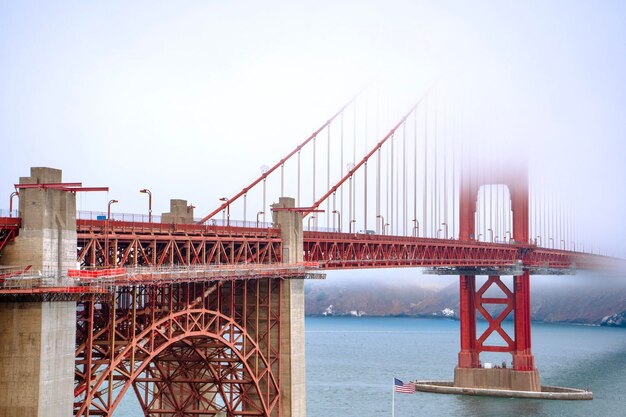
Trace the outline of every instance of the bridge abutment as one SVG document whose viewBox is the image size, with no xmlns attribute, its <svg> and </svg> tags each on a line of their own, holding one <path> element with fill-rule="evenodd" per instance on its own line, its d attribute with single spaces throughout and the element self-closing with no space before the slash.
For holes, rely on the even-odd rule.
<svg viewBox="0 0 626 417">
<path fill-rule="evenodd" d="M 50 297 L 23 296 L 19 297 L 5 296 L 0 299 L 0 417 L 20 417 L 24 416 L 66 417 L 72 415 L 76 332 L 76 302 L 66 298 L 62 301 L 49 301 Z M 1 262 L 5 265 L 20 266 L 31 265 L 31 271 L 39 271 L 48 285 L 57 286 L 67 285 L 61 277 L 67 276 L 67 270 L 76 267 L 76 206 L 74 193 L 48 188 L 21 188 L 20 193 L 20 215 L 22 219 L 22 226 L 16 239 L 3 250 Z M 61 183 L 61 170 L 49 168 L 31 168 L 31 177 L 20 177 L 20 184 L 42 184 Z"/>
<path fill-rule="evenodd" d="M 281 351 L 280 374 L 281 398 L 281 417 L 304 417 L 306 413 L 305 360 L 304 319 L 304 281 L 300 279 L 288 279 L 283 282 L 281 297 Z M 272 205 L 273 210 L 273 222 L 280 226 L 282 245 L 282 262 L 287 263 L 298 263 L 303 261 L 303 227 L 301 214 L 294 210 L 288 210 L 295 208 L 295 199 L 281 196 L 279 203 Z"/>
</svg>

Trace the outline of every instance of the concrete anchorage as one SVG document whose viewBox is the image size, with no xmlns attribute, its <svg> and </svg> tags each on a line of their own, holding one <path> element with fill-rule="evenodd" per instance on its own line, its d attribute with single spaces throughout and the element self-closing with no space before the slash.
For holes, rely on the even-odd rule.
<svg viewBox="0 0 626 417">
<path fill-rule="evenodd" d="M 305 355 L 304 338 L 304 279 L 287 279 L 283 284 L 281 298 L 281 367 L 280 371 L 281 401 L 281 417 L 306 417 Z M 273 210 L 272 214 L 274 223 L 280 227 L 282 243 L 282 262 L 287 263 L 298 263 L 303 261 L 303 223 L 301 214 L 297 211 L 281 210 L 295 208 L 295 198 L 280 197 L 279 203 L 272 205 Z"/>
<path fill-rule="evenodd" d="M 49 301 L 33 298 L 14 298 L 2 297 L 0 301 L 0 417 L 20 417 L 24 416 L 66 417 L 72 415 L 76 329 L 76 302 L 71 300 Z M 65 279 L 68 269 L 76 268 L 76 205 L 74 193 L 51 189 L 21 189 L 19 204 L 22 226 L 16 239 L 4 249 L 0 261 L 3 265 L 20 266 L 32 265 L 31 271 L 39 271 L 51 286 L 63 286 L 68 284 Z M 62 183 L 62 170 L 48 168 L 31 168 L 31 177 L 20 177 L 20 184 Z"/>
</svg>

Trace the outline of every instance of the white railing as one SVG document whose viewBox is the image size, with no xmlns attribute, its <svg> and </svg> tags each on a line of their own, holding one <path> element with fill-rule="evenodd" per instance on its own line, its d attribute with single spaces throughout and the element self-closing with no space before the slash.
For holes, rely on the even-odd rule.
<svg viewBox="0 0 626 417">
<path fill-rule="evenodd" d="M 230 219 L 230 221 L 223 219 L 210 219 L 204 224 L 208 226 L 225 226 L 251 228 L 262 228 L 266 229 L 272 227 L 272 223 L 266 222 L 247 221 Z M 115 221 L 144 223 L 148 223 L 150 218 L 148 214 L 120 213 L 111 213 L 111 220 Z M 107 212 L 89 211 L 77 211 L 77 219 L 84 220 L 107 220 Z M 152 223 L 163 223 L 162 216 L 156 215 L 152 215 Z M 194 222 L 198 222 L 202 218 L 194 218 Z"/>
<path fill-rule="evenodd" d="M 10 211 L 7 209 L 0 209 L 0 217 L 19 217 L 19 212 L 18 210 L 14 210 Z"/>
</svg>

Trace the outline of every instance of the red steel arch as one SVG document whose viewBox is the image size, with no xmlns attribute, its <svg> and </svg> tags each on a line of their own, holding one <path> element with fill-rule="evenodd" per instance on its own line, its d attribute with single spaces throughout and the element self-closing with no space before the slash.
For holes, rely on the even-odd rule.
<svg viewBox="0 0 626 417">
<path fill-rule="evenodd" d="M 124 395 L 132 388 L 146 416 L 214 415 L 222 410 L 229 416 L 280 416 L 280 296 L 283 279 L 274 279 L 179 283 L 159 286 L 149 285 L 116 287 L 115 294 L 89 296 L 79 303 L 75 382 L 75 416 L 111 416 Z"/>
</svg>

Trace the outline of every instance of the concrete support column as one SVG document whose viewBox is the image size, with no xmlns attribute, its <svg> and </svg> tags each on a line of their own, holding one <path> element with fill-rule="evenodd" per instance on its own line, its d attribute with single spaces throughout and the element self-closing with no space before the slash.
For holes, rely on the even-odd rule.
<svg viewBox="0 0 626 417">
<path fill-rule="evenodd" d="M 73 405 L 74 370 L 76 331 L 76 303 L 72 301 L 58 302 L 0 302 L 0 417 L 67 417 L 72 415 Z"/>
<path fill-rule="evenodd" d="M 304 315 L 304 283 L 302 279 L 290 279 L 283 282 L 281 298 L 281 361 L 280 365 L 281 407 L 281 417 L 306 417 L 306 409 Z M 273 222 L 280 227 L 282 243 L 282 262 L 291 264 L 303 261 L 303 225 L 301 213 L 281 209 L 295 208 L 295 198 L 281 197 L 278 203 L 271 206 L 279 210 L 273 211 Z"/>
<path fill-rule="evenodd" d="M 46 301 L 35 296 L 18 298 L 0 298 L 0 417 L 24 417 L 28 416 L 67 417 L 72 415 L 76 332 L 76 301 Z M 4 249 L 0 261 L 3 265 L 22 266 L 31 265 L 33 271 L 38 271 L 48 280 L 45 284 L 55 286 L 64 286 L 69 284 L 66 280 L 67 270 L 76 268 L 77 245 L 76 228 L 76 206 L 74 193 L 53 189 L 34 188 L 20 190 L 20 214 L 22 226 L 16 239 Z M 62 183 L 61 170 L 49 168 L 31 168 L 31 177 L 20 177 L 20 184 L 39 184 Z"/>
<path fill-rule="evenodd" d="M 19 266 L 32 265 L 32 270 L 41 272 L 43 276 L 53 276 L 58 278 L 58 285 L 64 285 L 60 278 L 67 275 L 67 269 L 76 269 L 77 246 L 76 223 L 76 198 L 75 193 L 52 189 L 35 188 L 20 190 L 19 208 L 22 221 L 22 226 L 14 242 L 4 248 L 0 262 L 4 265 Z M 46 184 L 62 182 L 62 171 L 57 169 L 40 167 L 31 169 L 31 177 L 20 177 L 20 184 Z"/>
</svg>

